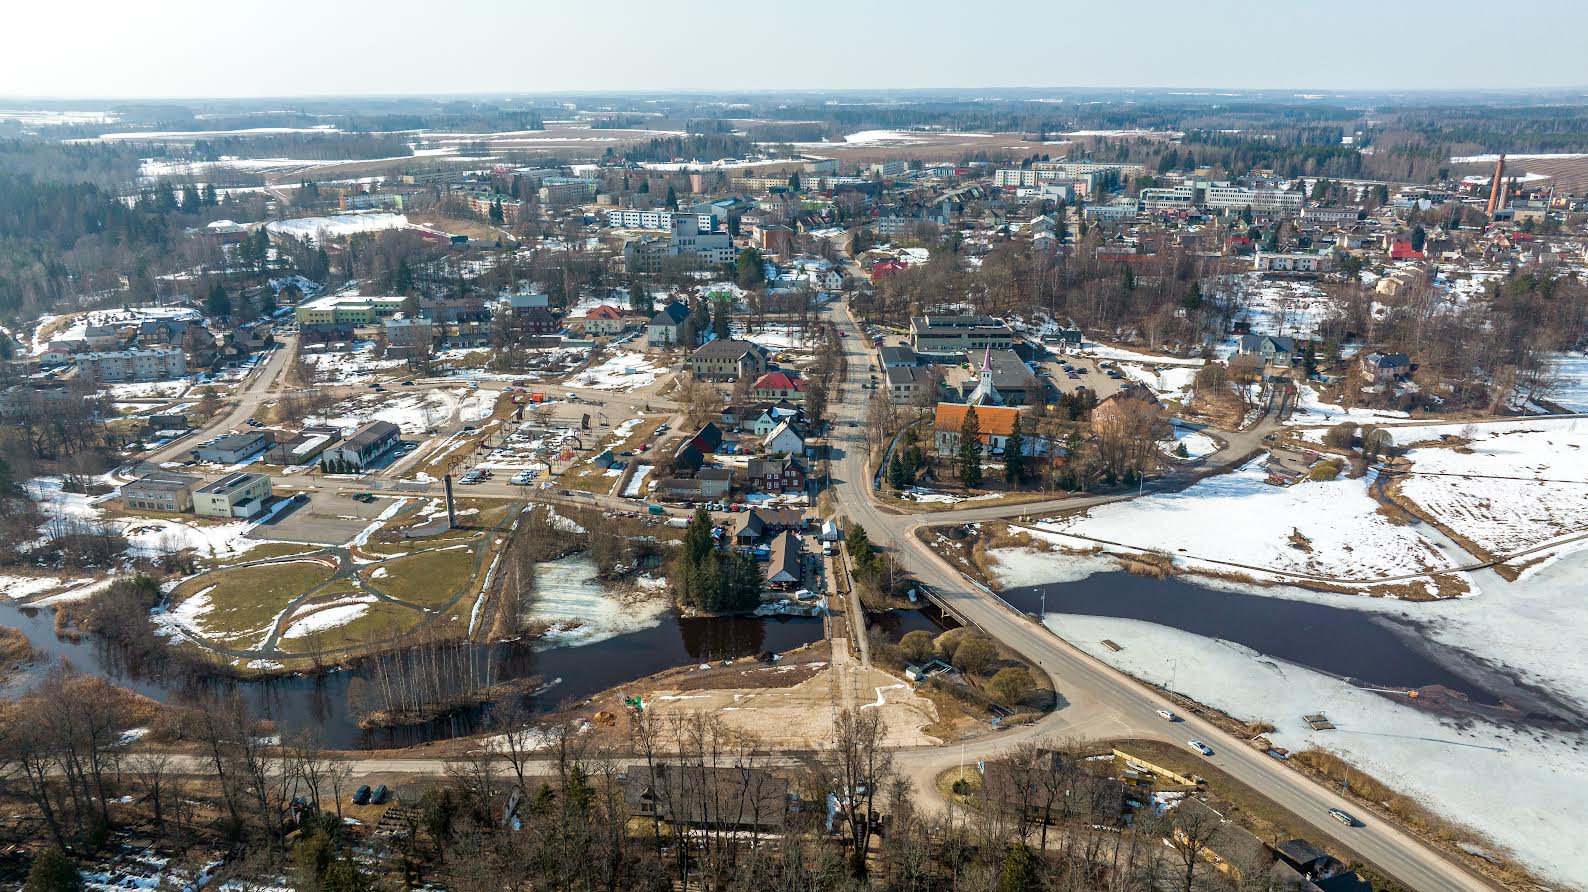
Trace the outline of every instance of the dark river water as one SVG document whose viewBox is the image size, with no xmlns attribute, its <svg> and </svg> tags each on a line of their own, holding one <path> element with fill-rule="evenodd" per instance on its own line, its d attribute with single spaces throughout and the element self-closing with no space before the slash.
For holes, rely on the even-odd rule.
<svg viewBox="0 0 1588 892">
<path fill-rule="evenodd" d="M 577 701 L 614 686 L 681 665 L 788 650 L 822 639 L 823 629 L 820 618 L 683 618 L 668 612 L 658 626 L 585 645 L 537 650 L 526 642 L 478 646 L 476 659 L 493 661 L 496 680 L 541 678 L 543 687 L 525 701 L 534 711 L 547 712 L 569 701 Z M 163 703 L 235 686 L 259 715 L 274 720 L 281 729 L 318 728 L 326 745 L 340 747 L 403 746 L 470 733 L 479 728 L 484 709 L 472 709 L 424 724 L 369 731 L 359 729 L 348 705 L 348 687 L 365 673 L 360 667 L 312 677 L 300 676 L 252 681 L 217 681 L 159 677 L 129 663 L 116 649 L 91 636 L 75 642 L 55 638 L 52 610 L 23 608 L 0 600 L 0 624 L 21 629 L 37 650 L 69 662 L 77 671 L 99 675 Z"/>
</svg>

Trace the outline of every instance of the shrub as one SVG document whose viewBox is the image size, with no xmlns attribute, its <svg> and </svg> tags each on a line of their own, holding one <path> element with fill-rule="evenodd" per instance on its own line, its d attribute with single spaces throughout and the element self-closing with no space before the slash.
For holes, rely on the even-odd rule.
<svg viewBox="0 0 1588 892">
<path fill-rule="evenodd" d="M 1337 479 L 1342 469 L 1342 463 L 1335 461 L 1323 461 L 1313 466 L 1308 473 L 1308 479 L 1317 482 L 1325 482 Z"/>
<path fill-rule="evenodd" d="M 905 659 L 917 663 L 931 658 L 936 648 L 931 633 L 924 630 L 915 630 L 904 635 L 899 642 L 900 651 Z"/>
<path fill-rule="evenodd" d="M 1008 667 L 999 671 L 991 680 L 988 686 L 989 690 L 995 698 L 1006 705 L 1015 706 L 1021 705 L 1035 688 L 1029 672 L 1024 667 Z"/>
<path fill-rule="evenodd" d="M 1350 422 L 1342 422 L 1331 427 L 1325 432 L 1323 440 L 1324 445 L 1335 448 L 1344 449 L 1350 449 L 1354 444 L 1357 433 L 1357 425 Z"/>
<path fill-rule="evenodd" d="M 990 640 L 975 636 L 964 641 L 955 649 L 953 657 L 954 664 L 962 671 L 972 675 L 981 675 L 990 670 L 997 660 L 997 651 Z"/>
</svg>

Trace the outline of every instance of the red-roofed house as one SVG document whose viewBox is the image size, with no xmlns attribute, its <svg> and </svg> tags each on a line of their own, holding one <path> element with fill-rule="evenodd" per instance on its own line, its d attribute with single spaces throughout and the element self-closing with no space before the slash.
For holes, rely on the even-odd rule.
<svg viewBox="0 0 1588 892">
<path fill-rule="evenodd" d="M 1391 242 L 1389 255 L 1391 260 L 1411 260 L 1424 258 L 1424 252 L 1414 249 L 1409 237 L 1401 236 L 1395 236 Z"/>
<path fill-rule="evenodd" d="M 587 335 L 598 336 L 607 336 L 620 333 L 625 329 L 625 321 L 622 311 L 612 306 L 603 304 L 590 309 L 584 317 L 584 327 Z"/>
<path fill-rule="evenodd" d="M 753 387 L 753 395 L 759 399 L 782 399 L 799 400 L 804 398 L 804 386 L 800 379 L 786 372 L 774 371 L 765 374 L 757 379 Z"/>
<path fill-rule="evenodd" d="M 881 280 L 908 268 L 907 262 L 900 260 L 885 260 L 878 261 L 872 268 L 870 274 L 873 284 Z"/>
</svg>

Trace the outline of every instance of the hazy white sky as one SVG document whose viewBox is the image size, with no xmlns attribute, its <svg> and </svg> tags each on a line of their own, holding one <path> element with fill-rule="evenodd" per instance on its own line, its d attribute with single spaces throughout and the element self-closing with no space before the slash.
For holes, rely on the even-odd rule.
<svg viewBox="0 0 1588 892">
<path fill-rule="evenodd" d="M 806 0 L 789 4 L 614 0 L 207 0 L 15 0 L 0 13 L 8 38 L 0 55 L 0 96 L 203 97 L 554 91 L 815 89 L 1012 86 L 1174 86 L 1349 89 L 1429 89 L 1588 86 L 1588 57 L 1577 45 L 1588 30 L 1588 1 L 1543 0 L 1522 6 L 1465 0 L 1412 4 L 1367 0 L 998 0 L 982 4 L 951 0 Z M 1521 41 L 1544 33 L 1564 36 L 1533 51 Z M 1511 24 L 1524 28 L 1496 44 L 1495 33 Z"/>
</svg>

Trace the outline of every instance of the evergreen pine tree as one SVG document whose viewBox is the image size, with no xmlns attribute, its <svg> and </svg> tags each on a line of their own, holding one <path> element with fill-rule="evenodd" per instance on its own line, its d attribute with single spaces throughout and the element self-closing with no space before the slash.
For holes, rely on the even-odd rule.
<svg viewBox="0 0 1588 892">
<path fill-rule="evenodd" d="M 791 175 L 788 182 L 788 188 L 790 192 L 799 192 L 801 189 L 801 180 L 799 172 L 795 171 Z"/>
<path fill-rule="evenodd" d="M 907 486 L 904 464 L 899 455 L 896 451 L 890 460 L 887 471 L 887 478 L 890 486 L 897 490 L 904 490 Z"/>
<path fill-rule="evenodd" d="M 998 892 L 1038 892 L 1043 888 L 1038 861 L 1030 850 L 1022 843 L 1014 843 L 1007 851 L 996 888 Z"/>
<path fill-rule="evenodd" d="M 206 299 L 206 313 L 212 317 L 226 317 L 230 315 L 232 310 L 231 302 L 222 283 L 216 282 L 212 287 L 210 292 Z"/>
<path fill-rule="evenodd" d="M 1021 418 L 1017 413 L 1012 431 L 1006 442 L 1005 451 L 1005 481 L 1012 484 L 1023 480 L 1024 474 L 1023 435 Z"/>
<path fill-rule="evenodd" d="M 672 185 L 669 184 L 664 202 L 668 210 L 677 211 L 679 204 L 676 192 Z"/>
<path fill-rule="evenodd" d="M 730 301 L 724 298 L 714 300 L 712 327 L 716 339 L 727 339 L 730 334 Z"/>
<path fill-rule="evenodd" d="M 961 484 L 967 488 L 976 488 L 982 481 L 981 459 L 982 455 L 979 420 L 975 406 L 967 408 L 961 428 L 957 455 L 958 473 Z"/>
</svg>

